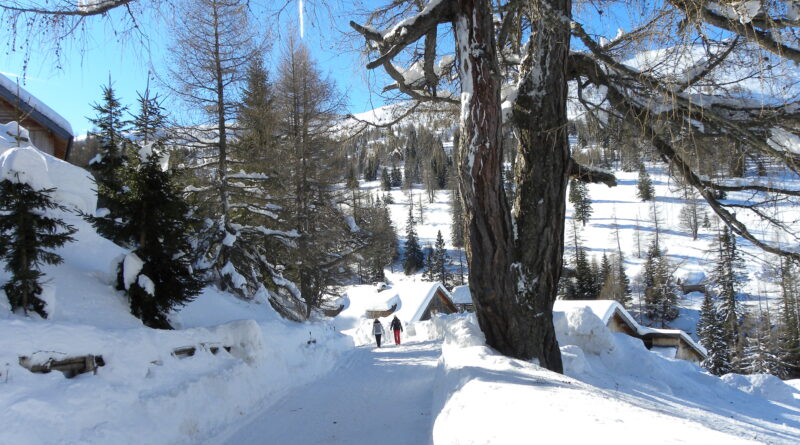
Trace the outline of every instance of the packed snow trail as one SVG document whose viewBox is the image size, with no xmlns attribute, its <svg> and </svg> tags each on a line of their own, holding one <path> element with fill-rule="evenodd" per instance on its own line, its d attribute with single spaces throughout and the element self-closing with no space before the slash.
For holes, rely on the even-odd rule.
<svg viewBox="0 0 800 445">
<path fill-rule="evenodd" d="M 357 445 L 362 444 L 401 445 L 430 443 L 432 427 L 431 412 L 433 383 L 441 350 L 440 340 L 396 346 L 391 344 L 378 349 L 373 346 L 359 347 L 343 359 L 343 364 L 325 377 L 293 391 L 252 418 L 239 429 L 223 438 L 221 444 L 338 444 Z"/>
</svg>

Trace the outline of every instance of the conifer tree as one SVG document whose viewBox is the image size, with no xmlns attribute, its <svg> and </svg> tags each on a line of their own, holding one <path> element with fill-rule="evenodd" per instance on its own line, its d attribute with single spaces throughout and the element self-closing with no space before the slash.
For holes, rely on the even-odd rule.
<svg viewBox="0 0 800 445">
<path fill-rule="evenodd" d="M 745 339 L 738 369 L 747 374 L 770 374 L 780 377 L 786 376 L 786 369 L 781 359 L 777 340 L 773 333 L 769 310 L 763 310 L 759 304 L 758 308 L 749 312 L 746 317 L 751 328 L 750 333 Z"/>
<path fill-rule="evenodd" d="M 424 266 L 424 255 L 420 247 L 415 227 L 415 221 L 413 215 L 413 206 L 409 206 L 409 213 L 406 224 L 406 238 L 404 252 L 403 270 L 406 275 L 410 275 L 414 273 Z"/>
<path fill-rule="evenodd" d="M 396 164 L 392 166 L 391 175 L 391 186 L 394 187 L 401 187 L 403 183 L 403 181 L 402 174 L 398 166 Z"/>
<path fill-rule="evenodd" d="M 365 257 L 368 267 L 368 282 L 385 281 L 384 267 L 391 267 L 393 262 L 397 257 L 397 236 L 386 204 L 377 199 L 374 205 L 363 212 L 363 217 L 358 222 L 360 226 L 370 234 L 369 242 L 362 255 Z"/>
<path fill-rule="evenodd" d="M 424 250 L 424 271 L 422 276 L 423 280 L 428 281 L 436 281 L 435 253 L 433 248 L 429 243 Z"/>
<path fill-rule="evenodd" d="M 780 294 L 780 322 L 778 332 L 781 340 L 779 346 L 782 362 L 788 378 L 797 378 L 800 374 L 800 318 L 798 312 L 798 297 L 800 297 L 800 272 L 794 263 L 781 258 L 779 268 Z"/>
<path fill-rule="evenodd" d="M 40 297 L 42 292 L 41 281 L 43 274 L 40 269 L 43 264 L 56 265 L 62 263 L 63 259 L 51 250 L 75 239 L 71 236 L 77 231 L 72 226 L 55 217 L 47 214 L 52 210 L 67 210 L 52 200 L 50 196 L 54 189 L 36 190 L 28 184 L 19 181 L 18 176 L 15 181 L 7 179 L 0 181 L 0 259 L 6 262 L 4 269 L 11 273 L 11 277 L 2 288 L 8 297 L 12 310 L 21 309 L 26 313 L 31 310 L 46 318 L 48 316 L 46 304 Z"/>
<path fill-rule="evenodd" d="M 736 240 L 729 230 L 727 226 L 723 226 L 714 242 L 716 257 L 710 277 L 718 294 L 720 301 L 719 311 L 724 321 L 724 325 L 727 341 L 732 353 L 732 362 L 737 362 L 740 358 L 735 355 L 739 348 L 739 325 L 742 315 L 742 310 L 739 302 L 740 292 L 744 278 L 744 266 L 741 255 L 736 246 Z"/>
<path fill-rule="evenodd" d="M 655 192 L 653 184 L 651 179 L 647 171 L 643 162 L 639 166 L 639 174 L 637 184 L 637 197 L 643 201 L 649 201 L 653 200 L 655 196 Z"/>
<path fill-rule="evenodd" d="M 700 318 L 697 324 L 697 334 L 701 344 L 707 350 L 707 358 L 700 364 L 714 375 L 722 375 L 730 372 L 732 368 L 725 334 L 721 318 L 714 303 L 710 294 L 706 293 L 703 300 L 700 313 Z"/>
<path fill-rule="evenodd" d="M 434 260 L 434 281 L 439 281 L 446 287 L 451 283 L 450 273 L 447 271 L 450 264 L 450 259 L 445 248 L 445 242 L 440 230 L 437 233 L 437 238 L 435 243 Z"/>
<path fill-rule="evenodd" d="M 125 212 L 121 207 L 125 192 L 123 168 L 127 167 L 131 155 L 129 141 L 123 136 L 129 126 L 129 122 L 124 119 L 124 114 L 128 109 L 121 104 L 109 80 L 109 85 L 102 87 L 102 100 L 92 106 L 96 113 L 95 117 L 89 119 L 95 129 L 91 134 L 97 140 L 99 152 L 97 156 L 89 162 L 89 167 L 95 178 L 98 201 L 98 209 L 97 213 L 102 219 L 91 221 L 100 235 L 119 244 L 122 240 L 118 236 L 118 223 Z M 95 215 L 85 215 L 90 220 Z"/>
<path fill-rule="evenodd" d="M 458 248 L 464 247 L 465 235 L 465 226 L 463 208 L 460 199 L 460 193 L 456 187 L 451 189 L 450 199 L 452 212 L 451 213 L 451 241 L 454 246 Z"/>
<path fill-rule="evenodd" d="M 592 212 L 591 200 L 588 192 L 588 188 L 584 182 L 575 180 L 571 180 L 570 184 L 569 201 L 573 204 L 574 210 L 574 218 L 585 226 L 587 221 L 590 219 Z"/>
<path fill-rule="evenodd" d="M 632 299 L 630 285 L 630 281 L 625 271 L 624 256 L 620 250 L 615 260 L 616 268 L 616 274 L 615 278 L 616 284 L 612 298 L 622 304 L 626 308 L 630 308 L 632 303 Z"/>
<path fill-rule="evenodd" d="M 353 164 L 346 170 L 346 174 L 345 183 L 346 187 L 351 190 L 359 188 L 359 183 L 357 177 L 356 168 Z"/>
<path fill-rule="evenodd" d="M 134 279 L 126 273 L 124 264 L 120 266 L 119 284 L 129 296 L 132 313 L 150 327 L 164 329 L 172 328 L 167 318 L 169 312 L 192 301 L 205 283 L 195 275 L 191 266 L 191 248 L 189 240 L 190 211 L 176 182 L 177 171 L 162 169 L 162 158 L 166 151 L 164 129 L 165 115 L 157 97 L 151 97 L 147 90 L 139 99 L 139 112 L 135 118 L 133 131 L 141 158 L 138 162 L 130 162 L 128 166 L 120 170 L 125 172 L 125 185 L 128 190 L 123 196 L 122 207 L 126 213 L 118 228 L 118 237 L 122 245 L 129 248 L 142 264 Z"/>
<path fill-rule="evenodd" d="M 382 170 L 381 179 L 381 185 L 383 190 L 386 191 L 390 191 L 392 186 L 391 183 L 391 179 L 387 168 L 383 168 Z"/>
<path fill-rule="evenodd" d="M 598 281 L 600 286 L 604 286 L 606 282 L 613 280 L 613 273 L 611 263 L 608 256 L 604 250 L 601 260 L 599 268 Z"/>
<path fill-rule="evenodd" d="M 655 322 L 660 322 L 662 328 L 666 326 L 666 322 L 673 320 L 678 316 L 677 301 L 677 290 L 673 278 L 670 264 L 667 258 L 663 256 L 658 243 L 654 239 L 648 250 L 643 273 L 645 293 L 645 312 L 650 319 Z"/>
</svg>

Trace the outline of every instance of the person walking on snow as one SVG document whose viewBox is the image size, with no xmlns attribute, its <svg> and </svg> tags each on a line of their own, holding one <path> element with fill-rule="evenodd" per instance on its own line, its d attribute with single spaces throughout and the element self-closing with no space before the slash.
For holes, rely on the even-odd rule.
<svg viewBox="0 0 800 445">
<path fill-rule="evenodd" d="M 404 330 L 401 323 L 397 316 L 394 316 L 390 326 L 394 333 L 394 338 L 396 345 L 400 345 L 400 332 Z"/>
<path fill-rule="evenodd" d="M 381 347 L 381 338 L 384 332 L 384 328 L 378 319 L 377 318 L 374 320 L 373 327 L 373 333 L 375 336 L 378 349 L 379 348 Z"/>
</svg>

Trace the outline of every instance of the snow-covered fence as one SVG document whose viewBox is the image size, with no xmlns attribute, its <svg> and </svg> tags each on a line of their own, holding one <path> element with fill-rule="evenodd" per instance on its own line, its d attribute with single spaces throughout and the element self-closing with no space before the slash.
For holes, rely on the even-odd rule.
<svg viewBox="0 0 800 445">
<path fill-rule="evenodd" d="M 57 359 L 48 354 L 35 353 L 31 356 L 21 356 L 19 359 L 19 364 L 33 373 L 38 373 L 45 374 L 54 370 L 62 372 L 67 378 L 72 378 L 80 374 L 91 372 L 97 374 L 97 368 L 106 365 L 102 356 L 88 355 Z"/>
</svg>

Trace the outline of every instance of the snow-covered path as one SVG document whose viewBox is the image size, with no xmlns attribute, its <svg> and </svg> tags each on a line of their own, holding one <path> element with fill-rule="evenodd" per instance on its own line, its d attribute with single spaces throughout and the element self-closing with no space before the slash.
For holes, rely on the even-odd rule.
<svg viewBox="0 0 800 445">
<path fill-rule="evenodd" d="M 343 359 L 343 363 L 326 377 L 294 391 L 252 418 L 239 429 L 223 439 L 224 444 L 349 444 L 353 445 L 379 443 L 383 445 L 429 444 L 431 437 L 431 398 L 437 363 L 441 353 L 441 342 L 434 341 L 396 346 L 392 344 L 379 349 L 372 347 L 359 347 Z"/>
</svg>

